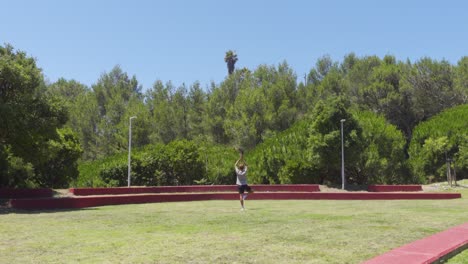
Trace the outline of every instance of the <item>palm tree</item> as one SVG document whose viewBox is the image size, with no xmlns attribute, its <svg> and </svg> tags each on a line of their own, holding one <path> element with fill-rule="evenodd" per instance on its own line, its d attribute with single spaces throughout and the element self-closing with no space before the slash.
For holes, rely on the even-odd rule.
<svg viewBox="0 0 468 264">
<path fill-rule="evenodd" d="M 224 59 L 227 64 L 228 70 L 228 74 L 230 75 L 234 72 L 235 68 L 235 64 L 237 61 L 238 60 L 237 55 L 234 51 L 230 50 L 228 51 L 227 51 Z"/>
</svg>

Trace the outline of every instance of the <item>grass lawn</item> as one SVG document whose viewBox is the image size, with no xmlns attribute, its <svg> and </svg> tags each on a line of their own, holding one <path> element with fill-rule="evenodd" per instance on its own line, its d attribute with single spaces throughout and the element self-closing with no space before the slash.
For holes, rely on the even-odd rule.
<svg viewBox="0 0 468 264">
<path fill-rule="evenodd" d="M 238 201 L 207 201 L 108 206 L 75 210 L 38 211 L 0 211 L 0 263 L 358 263 L 402 245 L 463 223 L 468 222 L 468 188 L 457 188 L 464 198 L 451 200 L 345 201 L 310 200 L 306 201 L 246 201 L 247 211 L 241 213 Z"/>
<path fill-rule="evenodd" d="M 446 262 L 444 263 L 451 264 L 468 264 L 468 250 L 464 250 L 464 251 L 450 259 Z"/>
</svg>

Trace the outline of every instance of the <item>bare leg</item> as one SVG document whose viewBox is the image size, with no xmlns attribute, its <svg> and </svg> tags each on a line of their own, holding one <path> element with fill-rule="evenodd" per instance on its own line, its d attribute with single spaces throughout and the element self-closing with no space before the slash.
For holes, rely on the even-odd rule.
<svg viewBox="0 0 468 264">
<path fill-rule="evenodd" d="M 240 201 L 242 209 L 244 209 L 244 203 L 243 194 L 240 194 Z"/>
</svg>

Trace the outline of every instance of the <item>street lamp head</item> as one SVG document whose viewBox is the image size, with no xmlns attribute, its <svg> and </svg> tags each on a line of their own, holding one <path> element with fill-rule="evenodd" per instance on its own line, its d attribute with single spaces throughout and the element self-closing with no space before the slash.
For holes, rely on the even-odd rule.
<svg viewBox="0 0 468 264">
<path fill-rule="evenodd" d="M 130 117 L 130 119 L 134 119 L 138 117 L 137 116 L 134 116 Z"/>
<path fill-rule="evenodd" d="M 342 123 L 346 121 L 346 119 L 341 119 L 340 122 L 342 122 Z"/>
</svg>

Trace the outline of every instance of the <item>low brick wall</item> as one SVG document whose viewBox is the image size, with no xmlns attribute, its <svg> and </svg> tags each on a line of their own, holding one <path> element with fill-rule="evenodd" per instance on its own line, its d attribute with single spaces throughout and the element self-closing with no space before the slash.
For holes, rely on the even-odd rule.
<svg viewBox="0 0 468 264">
<path fill-rule="evenodd" d="M 422 186 L 420 185 L 369 185 L 368 187 L 368 191 L 371 192 L 414 192 L 423 191 Z"/>
<path fill-rule="evenodd" d="M 468 247 L 468 223 L 466 223 L 447 230 L 408 244 L 390 251 L 365 262 L 362 264 L 389 264 L 400 263 L 411 264 L 434 263 L 446 263 L 439 261 L 447 258 Z"/>
<path fill-rule="evenodd" d="M 52 197 L 53 195 L 53 190 L 51 189 L 46 188 L 32 189 L 26 189 L 6 188 L 0 188 L 0 199 L 11 198 L 23 198 L 44 197 Z"/>
<path fill-rule="evenodd" d="M 179 193 L 175 194 L 140 194 L 120 196 L 115 195 L 88 196 L 68 198 L 19 199 L 14 199 L 10 200 L 10 204 L 13 208 L 34 210 L 45 209 L 70 209 L 101 206 L 108 205 L 131 204 L 145 203 L 168 202 L 196 201 L 207 200 L 238 200 L 240 196 L 236 193 Z M 298 192 L 260 192 L 249 195 L 248 200 L 400 200 L 441 199 L 454 199 L 461 198 L 461 194 L 457 193 L 368 193 L 364 192 L 342 193 Z"/>
<path fill-rule="evenodd" d="M 143 187 L 127 187 L 105 188 L 71 188 L 70 192 L 77 196 L 100 195 L 111 195 L 130 194 L 153 193 L 195 193 L 200 192 L 204 193 L 209 192 L 237 192 L 237 188 L 236 185 L 192 185 L 190 186 L 165 186 Z M 319 185 L 309 184 L 293 184 L 289 185 L 251 185 L 254 191 L 261 192 L 319 192 L 320 190 Z"/>
<path fill-rule="evenodd" d="M 280 184 L 276 185 L 253 185 L 251 186 L 254 191 L 261 192 L 320 192 L 320 188 L 319 185 L 313 184 L 284 184 L 278 185 Z"/>
<path fill-rule="evenodd" d="M 226 193 L 212 194 L 206 193 L 204 194 L 154 194 L 132 195 L 121 196 L 111 195 L 76 197 L 41 199 L 14 199 L 10 200 L 11 207 L 21 209 L 57 209 L 82 208 L 109 205 L 134 204 L 145 203 L 170 202 L 182 202 L 208 200 L 231 200 L 238 199 L 238 195 L 234 193 Z"/>
</svg>

